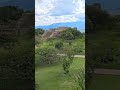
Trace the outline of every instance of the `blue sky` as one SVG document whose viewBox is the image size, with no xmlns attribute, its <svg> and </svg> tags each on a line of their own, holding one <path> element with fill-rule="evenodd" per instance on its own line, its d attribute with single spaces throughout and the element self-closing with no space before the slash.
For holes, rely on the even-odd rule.
<svg viewBox="0 0 120 90">
<path fill-rule="evenodd" d="M 25 10 L 29 10 L 34 9 L 35 3 L 35 1 L 33 0 L 0 0 L 0 6 L 17 6 Z"/>
<path fill-rule="evenodd" d="M 102 7 L 110 13 L 113 14 L 120 14 L 120 0 L 88 0 L 84 1 L 88 4 L 99 3 L 100 3 Z"/>
<path fill-rule="evenodd" d="M 74 23 L 70 25 L 74 26 L 75 23 L 75 28 L 76 26 L 79 27 L 78 23 L 79 23 L 81 27 L 81 25 L 83 26 L 80 28 L 84 29 L 82 28 L 86 25 L 82 23 L 85 23 L 85 0 L 35 0 L 35 27 L 46 26 L 52 25 L 55 24 L 63 23 L 62 26 L 65 22 L 65 26 L 68 23 L 72 23 L 72 22 Z"/>
<path fill-rule="evenodd" d="M 85 23 L 82 21 L 76 21 L 78 22 L 74 22 L 60 23 L 56 23 L 51 25 L 45 26 L 38 26 L 35 28 L 43 28 L 45 30 L 49 30 L 51 28 L 56 28 L 62 26 L 73 27 L 71 28 L 78 27 L 76 28 L 82 32 L 86 31 L 85 30 Z"/>
</svg>

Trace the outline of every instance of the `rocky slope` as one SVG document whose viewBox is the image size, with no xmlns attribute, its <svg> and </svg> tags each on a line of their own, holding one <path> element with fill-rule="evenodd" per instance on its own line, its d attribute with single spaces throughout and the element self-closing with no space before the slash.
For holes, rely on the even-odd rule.
<svg viewBox="0 0 120 90">
<path fill-rule="evenodd" d="M 61 31 L 67 30 L 69 27 L 60 27 L 52 29 L 51 29 L 47 31 L 45 31 L 45 32 L 42 36 L 42 38 L 51 38 L 58 37 Z"/>
</svg>

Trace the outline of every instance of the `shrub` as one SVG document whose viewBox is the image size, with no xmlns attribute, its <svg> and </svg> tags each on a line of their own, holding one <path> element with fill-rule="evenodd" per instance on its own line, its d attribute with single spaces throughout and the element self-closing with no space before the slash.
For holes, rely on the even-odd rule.
<svg viewBox="0 0 120 90">
<path fill-rule="evenodd" d="M 81 37 L 82 34 L 81 33 L 78 29 L 77 31 L 77 28 L 68 28 L 67 30 L 60 32 L 60 38 L 64 39 L 65 40 L 73 40 L 77 38 Z"/>
<path fill-rule="evenodd" d="M 85 90 L 85 70 L 83 69 L 81 69 L 80 72 L 74 75 L 74 84 L 76 88 L 76 90 L 82 90 L 80 89 Z"/>
<path fill-rule="evenodd" d="M 55 48 L 60 49 L 63 47 L 63 43 L 59 41 L 60 42 L 56 42 L 55 44 Z"/>
<path fill-rule="evenodd" d="M 83 48 L 79 47 L 75 47 L 74 50 L 75 53 L 78 54 L 83 54 L 84 53 Z"/>
<path fill-rule="evenodd" d="M 69 69 L 72 62 L 72 61 L 67 58 L 64 58 L 63 61 L 63 65 L 62 63 L 63 66 L 64 74 L 68 74 L 69 73 Z"/>
<path fill-rule="evenodd" d="M 35 59 L 38 60 L 35 62 L 39 62 L 35 64 L 38 64 L 41 62 L 44 62 L 46 64 L 50 64 L 54 63 L 57 59 L 57 57 L 56 50 L 54 48 L 50 47 L 42 47 L 44 48 L 40 48 L 36 50 L 36 56 L 39 57 Z"/>
<path fill-rule="evenodd" d="M 63 31 L 62 33 L 61 31 L 60 38 L 61 38 L 65 40 L 73 40 L 74 38 L 74 36 L 71 32 L 67 31 Z"/>
<path fill-rule="evenodd" d="M 35 29 L 35 35 L 42 35 L 44 32 L 44 30 L 40 28 L 36 28 L 38 29 Z"/>
<path fill-rule="evenodd" d="M 67 73 L 68 75 L 70 66 L 73 62 L 74 57 L 74 53 L 70 50 L 67 49 L 65 53 L 66 54 L 64 58 L 63 56 L 63 62 L 62 66 L 63 64 L 63 69 L 65 72 L 66 75 Z"/>
<path fill-rule="evenodd" d="M 71 32 L 75 38 L 77 38 L 81 36 L 82 35 L 80 31 L 78 30 L 76 29 L 78 28 L 71 28 L 70 27 L 69 32 Z"/>
</svg>

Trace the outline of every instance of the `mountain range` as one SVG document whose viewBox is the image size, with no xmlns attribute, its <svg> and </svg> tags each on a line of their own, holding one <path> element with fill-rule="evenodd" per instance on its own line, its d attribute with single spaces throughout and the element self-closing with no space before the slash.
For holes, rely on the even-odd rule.
<svg viewBox="0 0 120 90">
<path fill-rule="evenodd" d="M 41 26 L 37 26 L 34 28 L 41 28 L 45 30 L 48 30 L 53 28 L 62 27 L 69 27 L 74 28 L 75 27 L 82 32 L 85 32 L 85 23 L 82 21 L 77 21 L 79 22 L 75 22 L 61 23 L 56 23 L 51 25 Z"/>
</svg>

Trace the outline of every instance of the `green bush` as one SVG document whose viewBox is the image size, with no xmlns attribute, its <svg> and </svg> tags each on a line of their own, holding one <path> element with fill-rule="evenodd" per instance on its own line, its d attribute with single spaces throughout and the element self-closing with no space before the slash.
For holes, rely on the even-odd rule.
<svg viewBox="0 0 120 90">
<path fill-rule="evenodd" d="M 63 45 L 64 44 L 60 41 L 59 41 L 55 43 L 55 48 L 60 49 L 62 49 Z"/>
<path fill-rule="evenodd" d="M 83 69 L 81 69 L 78 73 L 74 74 L 74 85 L 76 88 L 76 90 L 85 90 L 85 70 Z"/>
<path fill-rule="evenodd" d="M 69 28 L 66 30 L 61 32 L 60 34 L 60 38 L 64 39 L 65 40 L 73 40 L 81 36 L 81 32 L 76 29 L 78 28 Z"/>
<path fill-rule="evenodd" d="M 66 49 L 65 54 L 65 56 L 63 58 L 63 65 L 62 63 L 63 66 L 63 70 L 66 72 L 63 74 L 68 74 L 69 72 L 70 65 L 73 63 L 74 55 L 74 51 L 73 53 L 70 49 Z"/>
<path fill-rule="evenodd" d="M 74 39 L 74 35 L 70 32 L 66 31 L 62 32 L 61 31 L 60 37 L 65 40 L 73 40 Z"/>
<path fill-rule="evenodd" d="M 35 29 L 35 35 L 42 35 L 44 32 L 44 30 L 40 28 L 36 28 L 38 29 Z"/>
<path fill-rule="evenodd" d="M 37 49 L 36 50 L 36 64 L 40 64 L 40 62 L 44 62 L 46 64 L 51 64 L 57 61 L 58 57 L 57 59 L 57 54 L 55 49 L 51 47 L 45 47 Z"/>
<path fill-rule="evenodd" d="M 83 48 L 79 47 L 75 47 L 74 50 L 75 54 L 84 54 L 84 52 Z"/>
</svg>

